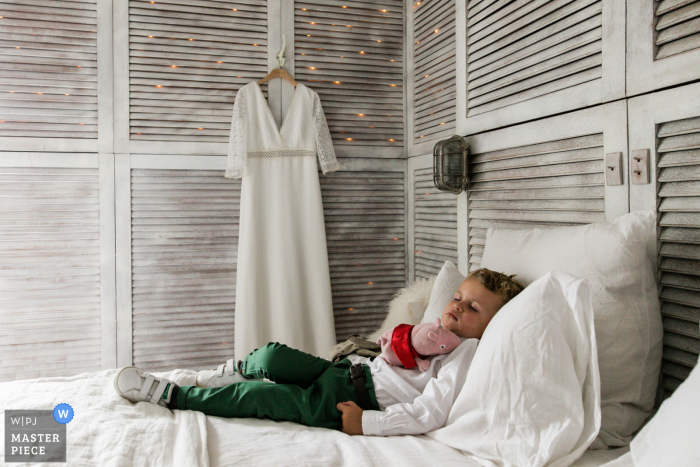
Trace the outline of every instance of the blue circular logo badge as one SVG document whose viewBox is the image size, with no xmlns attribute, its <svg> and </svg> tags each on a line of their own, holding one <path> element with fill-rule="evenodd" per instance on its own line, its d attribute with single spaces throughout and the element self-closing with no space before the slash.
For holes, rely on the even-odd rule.
<svg viewBox="0 0 700 467">
<path fill-rule="evenodd" d="M 53 414 L 54 418 L 58 423 L 63 424 L 67 424 L 73 419 L 74 415 L 74 411 L 71 406 L 65 403 L 62 403 L 57 405 L 54 409 Z"/>
</svg>

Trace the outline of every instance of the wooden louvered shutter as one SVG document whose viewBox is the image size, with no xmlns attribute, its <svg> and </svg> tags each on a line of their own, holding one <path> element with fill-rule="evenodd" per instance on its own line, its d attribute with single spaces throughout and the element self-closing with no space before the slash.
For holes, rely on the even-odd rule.
<svg viewBox="0 0 700 467">
<path fill-rule="evenodd" d="M 450 193 L 442 192 L 436 188 L 433 179 L 432 156 L 424 156 L 418 159 L 422 166 L 429 162 L 429 167 L 416 167 L 413 171 L 413 215 L 412 224 L 414 268 L 413 278 L 429 278 L 437 274 L 447 260 L 452 261 L 458 267 L 457 216 L 457 195 Z"/>
<path fill-rule="evenodd" d="M 12 1 L 0 3 L 0 18 L 2 46 L 0 50 L 0 88 L 2 95 L 0 102 L 0 137 L 9 137 L 97 139 L 97 0 L 76 2 L 26 2 Z M 96 151 L 96 145 L 89 148 Z"/>
<path fill-rule="evenodd" d="M 294 2 L 295 78 L 302 81 L 319 94 L 334 144 L 342 154 L 346 146 L 373 146 L 398 148 L 394 155 L 400 156 L 404 136 L 403 108 L 403 2 L 399 0 L 380 0 L 370 3 L 350 2 L 338 0 L 307 0 Z"/>
<path fill-rule="evenodd" d="M 132 319 L 133 365 L 152 370 L 165 370 L 174 368 L 203 369 L 212 368 L 233 356 L 234 315 L 236 276 L 236 262 L 241 180 L 225 179 L 221 170 L 175 170 L 131 169 Z"/>
<path fill-rule="evenodd" d="M 683 53 L 687 51 L 700 48 L 700 1 L 678 0 L 665 0 L 658 3 L 655 12 L 656 22 L 655 29 L 657 33 L 655 38 L 656 52 L 656 60 Z"/>
<path fill-rule="evenodd" d="M 630 151 L 648 149 L 651 155 L 649 184 L 630 185 L 630 210 L 657 210 L 657 241 L 650 253 L 658 254 L 658 268 L 659 290 L 664 331 L 662 371 L 662 397 L 667 398 L 688 375 L 697 362 L 700 351 L 700 333 L 698 327 L 700 320 L 700 99 L 700 84 L 696 83 L 634 98 L 629 100 L 629 131 Z"/>
<path fill-rule="evenodd" d="M 267 0 L 246 0 L 239 2 L 204 0 L 170 0 L 151 2 L 147 0 L 130 0 L 129 5 L 129 104 L 131 140 L 179 141 L 226 143 L 229 137 L 233 104 L 237 90 L 242 86 L 265 75 L 267 71 Z M 266 83 L 262 88 L 266 94 Z"/>
<path fill-rule="evenodd" d="M 413 67 L 414 95 L 414 143 L 421 143 L 437 140 L 454 134 L 456 126 L 456 43 L 455 0 L 426 0 L 416 3 L 413 14 L 413 51 L 414 63 Z"/>
<path fill-rule="evenodd" d="M 97 168 L 16 168 L 2 167 L 0 171 L 2 186 L 0 190 L 0 230 L 4 238 L 0 248 L 3 267 L 0 273 L 0 381 L 75 374 L 102 369 L 101 301 L 99 172 Z"/>
<path fill-rule="evenodd" d="M 357 168 L 328 174 L 320 177 L 324 214 L 336 333 L 338 341 L 344 341 L 351 333 L 366 336 L 378 329 L 386 315 L 392 295 L 406 285 L 406 264 L 404 224 L 404 184 L 405 164 L 400 161 L 386 161 L 376 160 L 368 167 L 366 163 L 358 164 Z"/>
<path fill-rule="evenodd" d="M 657 133 L 658 140 L 659 222 L 660 289 L 664 330 L 664 349 L 662 371 L 664 375 L 663 388 L 672 392 L 688 375 L 697 362 L 700 351 L 700 335 L 698 328 L 700 315 L 700 117 L 690 119 L 669 122 L 659 125 Z"/>
<path fill-rule="evenodd" d="M 474 267 L 478 267 L 485 242 L 486 229 L 490 227 L 505 228 L 529 228 L 550 225 L 558 226 L 605 221 L 603 133 L 472 155 L 472 162 L 470 166 L 469 210 L 470 264 Z"/>
<path fill-rule="evenodd" d="M 591 109 L 469 137 L 472 153 L 469 160 L 470 184 L 468 190 L 468 256 L 471 271 L 479 267 L 485 243 L 486 230 L 490 227 L 512 229 L 584 224 L 613 219 L 628 211 L 628 192 L 626 186 L 605 186 L 604 161 L 606 152 L 626 152 L 626 106 L 622 103 L 613 103 Z"/>
<path fill-rule="evenodd" d="M 700 0 L 666 0 L 651 2 L 647 0 L 627 0 L 627 68 L 626 72 L 627 95 L 631 96 L 700 79 Z"/>
<path fill-rule="evenodd" d="M 468 4 L 467 33 L 467 128 L 470 133 L 566 111 L 624 97 L 624 3 L 616 0 L 549 0 L 498 2 L 491 0 L 471 0 Z M 607 10 L 602 5 L 609 2 Z"/>
</svg>

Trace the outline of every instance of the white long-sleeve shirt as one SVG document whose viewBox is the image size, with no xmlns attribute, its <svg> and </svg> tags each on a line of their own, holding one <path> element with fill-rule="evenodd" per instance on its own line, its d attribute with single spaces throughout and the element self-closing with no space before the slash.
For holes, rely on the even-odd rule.
<svg viewBox="0 0 700 467">
<path fill-rule="evenodd" d="M 380 411 L 370 410 L 363 411 L 362 420 L 362 427 L 364 435 L 376 435 L 380 436 L 422 434 L 444 426 L 451 408 L 464 383 L 479 341 L 478 339 L 462 339 L 462 343 L 451 353 L 432 357 L 428 371 L 422 372 L 417 368 L 407 369 L 390 365 L 380 356 L 371 361 L 364 362 L 370 366 L 376 396 Z"/>
</svg>

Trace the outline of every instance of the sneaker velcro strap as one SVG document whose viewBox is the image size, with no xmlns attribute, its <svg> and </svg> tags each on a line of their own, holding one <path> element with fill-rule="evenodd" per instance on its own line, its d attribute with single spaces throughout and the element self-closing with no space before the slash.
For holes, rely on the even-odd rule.
<svg viewBox="0 0 700 467">
<path fill-rule="evenodd" d="M 139 393 L 139 396 L 141 400 L 147 400 L 147 397 L 150 390 L 155 379 L 154 375 L 148 374 L 141 389 Z"/>
<path fill-rule="evenodd" d="M 166 387 L 169 382 L 170 381 L 166 379 L 162 377 L 156 389 L 152 395 L 150 400 L 148 401 L 154 404 L 158 404 L 164 392 Z"/>
<path fill-rule="evenodd" d="M 227 359 L 226 365 L 227 371 L 227 375 L 230 375 L 228 376 L 234 375 L 235 371 L 234 359 L 232 358 L 228 360 Z"/>
<path fill-rule="evenodd" d="M 217 367 L 216 374 L 218 376 L 223 376 L 224 374 L 224 368 L 226 364 L 221 364 Z"/>
</svg>

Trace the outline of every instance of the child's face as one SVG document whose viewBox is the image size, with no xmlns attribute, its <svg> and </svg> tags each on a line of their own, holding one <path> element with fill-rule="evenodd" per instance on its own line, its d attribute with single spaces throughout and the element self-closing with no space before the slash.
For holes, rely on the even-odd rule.
<svg viewBox="0 0 700 467">
<path fill-rule="evenodd" d="M 467 277 L 455 293 L 453 299 L 443 310 L 441 318 L 443 328 L 453 332 L 457 335 L 464 338 L 481 338 L 488 324 L 503 304 L 502 298 L 497 294 L 487 289 L 474 277 Z"/>
</svg>

